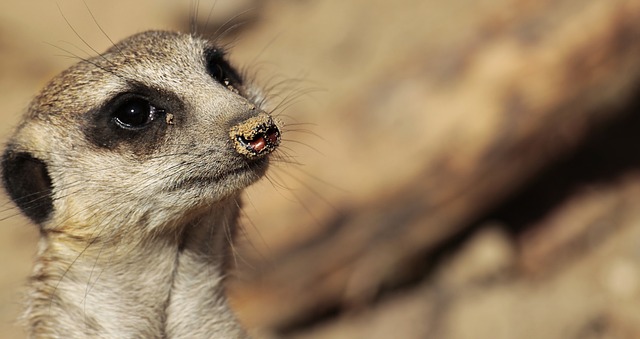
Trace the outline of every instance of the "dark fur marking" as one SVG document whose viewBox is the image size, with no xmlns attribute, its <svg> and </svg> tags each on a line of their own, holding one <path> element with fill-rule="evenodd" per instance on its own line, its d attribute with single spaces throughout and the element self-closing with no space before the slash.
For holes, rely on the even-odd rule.
<svg viewBox="0 0 640 339">
<path fill-rule="evenodd" d="M 244 83 L 242 78 L 236 69 L 233 68 L 226 59 L 224 51 L 219 48 L 214 47 L 205 50 L 204 56 L 207 70 L 210 76 L 217 82 L 230 89 L 232 88 L 238 91 L 242 92 L 242 87 Z"/>
<path fill-rule="evenodd" d="M 87 139 L 93 144 L 101 148 L 112 149 L 125 146 L 134 154 L 141 156 L 151 154 L 157 147 L 163 138 L 167 129 L 166 116 L 167 112 L 173 115 L 173 125 L 180 125 L 184 120 L 184 104 L 172 93 L 149 88 L 139 85 L 133 84 L 130 90 L 114 97 L 101 107 L 95 110 L 86 113 L 83 125 L 83 131 Z M 147 126 L 137 129 L 125 129 L 118 125 L 114 118 L 115 112 L 120 105 L 133 98 L 138 98 L 148 101 L 160 112 Z"/>
<path fill-rule="evenodd" d="M 41 224 L 47 220 L 51 215 L 53 211 L 52 182 L 48 172 L 47 165 L 41 160 L 34 157 L 29 153 L 25 152 L 15 152 L 9 147 L 5 152 L 2 158 L 2 169 L 3 183 L 7 192 L 16 205 L 20 208 L 23 213 L 36 223 Z"/>
</svg>

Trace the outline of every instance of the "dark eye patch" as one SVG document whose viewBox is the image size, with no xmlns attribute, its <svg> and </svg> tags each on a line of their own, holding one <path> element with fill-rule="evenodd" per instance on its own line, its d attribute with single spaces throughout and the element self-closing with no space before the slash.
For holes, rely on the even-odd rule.
<svg viewBox="0 0 640 339">
<path fill-rule="evenodd" d="M 226 61 L 224 51 L 219 48 L 212 48 L 205 51 L 205 57 L 206 67 L 209 74 L 213 79 L 222 85 L 235 92 L 239 92 L 243 84 L 242 78 L 236 70 Z"/>
<path fill-rule="evenodd" d="M 133 83 L 130 89 L 109 99 L 102 106 L 83 114 L 83 131 L 87 139 L 93 144 L 101 148 L 128 150 L 132 153 L 138 155 L 150 154 L 158 148 L 169 128 L 177 128 L 184 120 L 184 104 L 174 93 Z M 168 125 L 166 117 L 170 113 L 172 123 Z"/>
</svg>

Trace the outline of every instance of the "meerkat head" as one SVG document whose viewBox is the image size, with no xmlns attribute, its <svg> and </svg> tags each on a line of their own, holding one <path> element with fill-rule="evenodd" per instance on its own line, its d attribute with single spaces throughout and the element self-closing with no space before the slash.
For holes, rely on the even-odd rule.
<svg viewBox="0 0 640 339">
<path fill-rule="evenodd" d="M 262 176 L 268 165 L 268 156 L 280 143 L 280 132 L 273 119 L 258 107 L 241 75 L 226 60 L 223 50 L 207 40 L 190 35 L 170 32 L 151 31 L 132 36 L 120 42 L 101 55 L 80 62 L 53 79 L 33 101 L 17 130 L 9 142 L 2 158 L 2 173 L 5 189 L 21 211 L 45 230 L 63 227 L 67 223 L 120 225 L 137 223 L 151 230 L 178 220 L 191 213 L 237 196 L 241 190 Z"/>
</svg>

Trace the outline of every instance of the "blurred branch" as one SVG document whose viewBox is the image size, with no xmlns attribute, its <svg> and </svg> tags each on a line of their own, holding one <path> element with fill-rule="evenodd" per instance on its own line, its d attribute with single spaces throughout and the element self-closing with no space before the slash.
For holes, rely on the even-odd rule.
<svg viewBox="0 0 640 339">
<path fill-rule="evenodd" d="M 425 164 L 421 176 L 412 178 L 394 193 L 337 213 L 324 227 L 325 231 L 310 241 L 288 251 L 273 263 L 273 269 L 258 271 L 242 294 L 253 302 L 260 314 L 250 316 L 269 328 L 284 328 L 319 317 L 330 312 L 369 302 L 381 288 L 406 275 L 418 259 L 436 250 L 440 244 L 462 232 L 551 163 L 579 146 L 598 125 L 619 118 L 620 109 L 636 92 L 640 79 L 640 1 L 574 1 L 526 4 L 508 21 L 487 16 L 485 26 L 479 28 L 482 33 L 472 40 L 442 53 L 451 63 L 426 77 L 420 70 L 434 66 L 423 64 L 421 55 L 393 82 L 418 81 L 431 90 L 424 96 L 425 103 L 450 116 L 455 123 L 447 135 L 465 135 L 479 124 L 488 125 L 486 139 L 464 149 L 452 148 L 448 140 L 442 140 L 434 161 Z M 363 115 L 369 110 L 364 97 L 355 97 Z M 389 81 L 388 76 L 381 76 L 380 81 Z"/>
</svg>

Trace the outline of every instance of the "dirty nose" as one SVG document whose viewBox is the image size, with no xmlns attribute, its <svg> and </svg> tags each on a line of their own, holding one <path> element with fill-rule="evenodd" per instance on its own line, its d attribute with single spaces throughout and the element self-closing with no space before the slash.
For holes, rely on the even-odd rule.
<svg viewBox="0 0 640 339">
<path fill-rule="evenodd" d="M 279 144 L 281 139 L 281 134 L 279 129 L 271 117 L 263 112 L 258 115 L 248 119 L 232 127 L 230 131 L 230 137 L 237 152 L 250 159 L 259 158 L 268 154 L 275 150 Z"/>
</svg>

